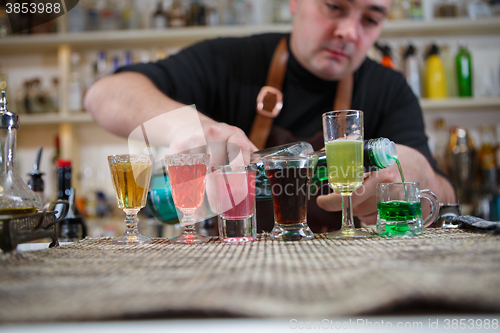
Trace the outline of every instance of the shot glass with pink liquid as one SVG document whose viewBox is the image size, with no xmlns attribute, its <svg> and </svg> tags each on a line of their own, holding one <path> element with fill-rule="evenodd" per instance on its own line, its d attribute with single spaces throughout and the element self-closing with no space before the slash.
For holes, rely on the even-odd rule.
<svg viewBox="0 0 500 333">
<path fill-rule="evenodd" d="M 218 225 L 219 229 L 219 237 L 221 241 L 231 243 L 247 242 L 255 240 L 256 235 L 255 196 L 256 167 L 249 165 L 242 165 L 236 166 L 226 165 L 216 169 L 213 176 L 217 197 L 217 203 L 219 211 Z"/>
<path fill-rule="evenodd" d="M 187 153 L 183 154 L 177 154 L 165 156 L 174 203 L 177 208 L 182 211 L 183 215 L 181 222 L 184 227 L 183 233 L 179 236 L 171 240 L 172 243 L 180 243 L 187 244 L 208 242 L 210 238 L 198 234 L 195 229 L 195 225 L 196 219 L 194 215 L 196 210 L 202 205 L 205 191 L 206 181 L 206 176 L 210 159 L 210 155 L 201 153 Z"/>
</svg>

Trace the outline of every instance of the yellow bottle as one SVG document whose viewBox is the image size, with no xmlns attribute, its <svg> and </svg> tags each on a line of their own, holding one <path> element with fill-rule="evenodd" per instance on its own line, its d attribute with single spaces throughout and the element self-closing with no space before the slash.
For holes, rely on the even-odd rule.
<svg viewBox="0 0 500 333">
<path fill-rule="evenodd" d="M 426 63 L 425 82 L 426 94 L 428 98 L 435 98 L 433 99 L 446 98 L 447 96 L 447 92 L 446 77 L 444 67 L 441 59 L 439 55 L 439 49 L 437 45 L 433 44 L 427 56 Z"/>
</svg>

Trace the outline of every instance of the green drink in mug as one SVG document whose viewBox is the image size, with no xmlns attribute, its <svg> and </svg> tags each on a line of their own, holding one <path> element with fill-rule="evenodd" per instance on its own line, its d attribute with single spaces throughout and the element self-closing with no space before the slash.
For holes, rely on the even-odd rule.
<svg viewBox="0 0 500 333">
<path fill-rule="evenodd" d="M 391 237 L 396 236 L 410 237 L 420 235 L 423 228 L 427 227 L 432 224 L 435 220 L 439 211 L 439 202 L 435 194 L 428 190 L 420 190 L 418 182 L 406 182 L 404 183 L 381 183 L 377 184 L 377 231 L 379 235 Z M 421 202 L 421 198 L 427 199 L 431 204 L 431 211 L 428 217 L 422 219 Z M 406 200 L 405 188 L 408 196 Z"/>
</svg>

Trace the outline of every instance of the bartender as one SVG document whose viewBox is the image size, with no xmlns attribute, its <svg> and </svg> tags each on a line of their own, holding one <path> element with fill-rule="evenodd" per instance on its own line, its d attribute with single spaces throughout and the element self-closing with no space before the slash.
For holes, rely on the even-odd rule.
<svg viewBox="0 0 500 333">
<path fill-rule="evenodd" d="M 247 163 L 252 152 L 264 146 L 270 147 L 289 142 L 303 140 L 311 142 L 316 150 L 323 147 L 321 115 L 325 112 L 340 109 L 356 109 L 364 111 L 365 139 L 384 137 L 396 142 L 401 164 L 407 181 L 420 183 L 420 188 L 427 188 L 436 194 L 441 202 L 454 203 L 456 199 L 452 184 L 439 172 L 428 147 L 422 113 L 417 99 L 401 74 L 369 59 L 366 55 L 380 35 L 392 0 L 290 0 L 290 11 L 294 15 L 291 34 L 272 33 L 240 38 L 221 38 L 200 42 L 156 63 L 137 64 L 119 69 L 115 74 L 101 79 L 94 83 L 85 96 L 85 107 L 102 127 L 116 134 L 126 137 L 137 127 L 149 120 L 170 111 L 195 104 L 200 122 L 193 122 L 178 114 L 158 126 L 163 129 L 162 143 L 170 148 L 170 152 L 179 152 L 207 142 L 226 142 L 238 145 Z M 370 173 L 361 188 L 353 194 L 353 212 L 363 223 L 376 224 L 376 183 L 401 181 L 397 167 L 393 166 Z M 340 229 L 341 197 L 339 193 L 324 193 L 312 199 L 308 211 L 308 224 L 315 233 Z M 201 122 L 203 134 L 192 135 Z M 258 229 L 271 230 L 271 225 L 260 225 Z M 266 216 L 272 216 L 272 210 L 267 209 Z"/>
</svg>

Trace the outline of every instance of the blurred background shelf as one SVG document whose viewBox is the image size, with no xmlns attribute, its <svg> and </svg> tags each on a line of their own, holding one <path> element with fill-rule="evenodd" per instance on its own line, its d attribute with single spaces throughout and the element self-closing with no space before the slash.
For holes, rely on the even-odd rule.
<svg viewBox="0 0 500 333">
<path fill-rule="evenodd" d="M 20 114 L 20 122 L 21 126 L 28 125 L 45 125 L 67 123 L 73 124 L 94 123 L 93 119 L 91 115 L 87 113 L 71 114 L 63 114 L 54 113 L 50 114 L 42 114 L 38 115 L 28 114 Z"/>
<path fill-rule="evenodd" d="M 491 97 L 463 98 L 456 97 L 439 100 L 424 98 L 420 100 L 420 104 L 424 113 L 444 111 L 454 111 L 459 112 L 477 109 L 491 109 L 500 112 L 500 97 Z M 21 125 L 46 125 L 67 123 L 76 125 L 81 124 L 91 124 L 95 122 L 89 113 L 81 112 L 83 113 L 71 114 L 62 114 L 56 113 L 35 115 L 31 114 L 21 114 L 20 117 Z"/>
<path fill-rule="evenodd" d="M 59 46 L 64 44 L 76 49 L 95 48 L 130 47 L 130 46 L 139 47 L 161 43 L 173 46 L 184 46 L 204 39 L 221 37 L 238 36 L 243 36 L 268 32 L 289 32 L 292 27 L 288 24 L 273 24 L 269 25 L 246 25 L 202 27 L 171 28 L 160 30 L 147 29 L 139 30 L 125 30 L 70 33 L 45 34 L 22 36 L 11 36 L 0 38 L 0 54 L 11 54 L 25 52 L 45 52 L 56 51 Z M 493 17 L 474 20 L 463 18 L 437 19 L 430 21 L 409 20 L 387 21 L 380 38 L 437 36 L 494 35 L 498 35 L 500 31 L 500 18 Z"/>
<path fill-rule="evenodd" d="M 441 111 L 445 110 L 450 111 L 467 111 L 473 109 L 495 109 L 496 111 L 500 111 L 500 97 L 487 97 L 465 98 L 455 97 L 440 100 L 434 99 L 430 99 L 424 98 L 420 100 L 420 104 L 423 111 L 426 112 Z"/>
</svg>

